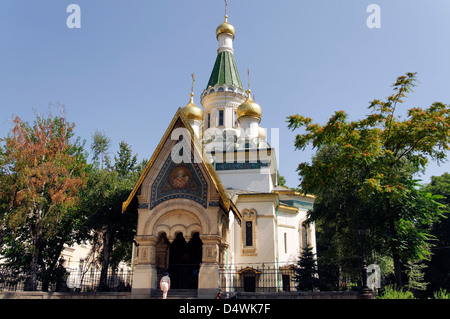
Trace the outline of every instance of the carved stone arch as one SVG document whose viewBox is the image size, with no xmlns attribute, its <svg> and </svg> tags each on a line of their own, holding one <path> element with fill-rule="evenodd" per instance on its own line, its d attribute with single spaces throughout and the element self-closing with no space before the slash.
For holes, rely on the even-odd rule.
<svg viewBox="0 0 450 319">
<path fill-rule="evenodd" d="M 187 226 L 183 224 L 175 224 L 173 225 L 172 225 L 170 230 L 169 233 L 169 238 L 171 238 L 171 241 L 175 239 L 177 237 L 178 233 L 181 233 L 186 241 L 189 241 L 190 237 L 188 236 L 187 231 L 188 226 Z M 188 224 L 188 222 L 184 223 L 187 224 Z"/>
<path fill-rule="evenodd" d="M 191 237 L 194 232 L 206 234 L 210 233 L 210 221 L 204 209 L 198 203 L 185 199 L 177 199 L 167 201 L 157 207 L 153 210 L 150 218 L 146 222 L 144 228 L 144 234 L 158 236 L 159 231 L 165 231 L 168 236 L 169 240 L 173 240 L 175 235 L 175 230 L 172 228 L 177 225 L 176 230 L 183 233 L 183 236 Z M 181 223 L 180 221 L 184 219 Z"/>
<path fill-rule="evenodd" d="M 192 238 L 195 233 L 197 233 L 201 234 L 202 229 L 200 224 L 193 224 L 189 226 L 186 231 L 188 237 L 191 238 Z"/>
<path fill-rule="evenodd" d="M 156 234 L 156 237 L 159 238 L 164 234 L 167 239 L 169 239 L 169 237 L 170 227 L 169 227 L 166 225 L 158 225 L 161 227 L 157 227 L 153 233 Z"/>
</svg>

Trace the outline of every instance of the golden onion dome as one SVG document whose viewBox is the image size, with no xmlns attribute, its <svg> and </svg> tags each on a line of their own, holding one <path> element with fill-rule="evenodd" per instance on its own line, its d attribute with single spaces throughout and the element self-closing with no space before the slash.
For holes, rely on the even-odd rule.
<svg viewBox="0 0 450 319">
<path fill-rule="evenodd" d="M 218 38 L 219 35 L 223 33 L 227 33 L 232 35 L 232 36 L 234 40 L 235 34 L 235 30 L 234 26 L 233 26 L 227 22 L 227 16 L 225 16 L 225 22 L 218 26 L 216 30 L 216 37 Z"/>
<path fill-rule="evenodd" d="M 238 119 L 242 117 L 252 117 L 258 119 L 258 123 L 261 122 L 261 118 L 262 112 L 261 106 L 253 101 L 251 96 L 250 95 L 251 90 L 248 90 L 247 100 L 245 100 L 245 102 L 238 106 L 237 111 L 237 113 Z"/>
<path fill-rule="evenodd" d="M 237 109 L 237 113 L 238 119 L 242 117 L 252 117 L 258 119 L 258 122 L 260 122 L 262 113 L 262 109 L 261 108 L 257 103 L 253 101 L 251 97 L 250 90 L 248 90 L 248 95 L 246 101 L 239 105 Z"/>
<path fill-rule="evenodd" d="M 193 98 L 194 94 L 192 92 L 191 95 L 189 103 L 185 106 L 182 109 L 187 119 L 192 120 L 203 120 L 203 112 L 199 107 L 194 104 Z"/>
</svg>

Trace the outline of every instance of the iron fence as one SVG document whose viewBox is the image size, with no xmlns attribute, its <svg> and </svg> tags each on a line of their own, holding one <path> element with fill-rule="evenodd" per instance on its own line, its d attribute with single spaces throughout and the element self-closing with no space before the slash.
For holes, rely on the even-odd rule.
<svg viewBox="0 0 450 319">
<path fill-rule="evenodd" d="M 288 291 L 295 291 L 295 283 L 293 279 L 295 274 L 295 265 L 279 266 L 275 264 L 262 264 L 246 264 L 230 266 L 221 265 L 219 272 L 221 289 L 225 291 L 244 292 L 265 292 Z"/>
<path fill-rule="evenodd" d="M 249 264 L 221 265 L 219 270 L 220 282 L 220 287 L 223 291 L 246 292 L 282 292 L 297 291 L 297 283 L 294 279 L 297 273 L 298 267 L 296 264 L 268 263 L 262 263 L 258 264 Z M 358 269 L 355 269 L 355 274 L 342 276 L 327 267 L 319 267 L 318 272 L 315 276 L 314 290 L 327 291 L 340 291 L 357 290 L 361 288 L 361 282 L 358 274 Z"/>
<path fill-rule="evenodd" d="M 235 292 L 287 292 L 297 290 L 294 278 L 298 269 L 296 264 L 261 263 L 257 264 L 247 264 L 219 265 L 220 290 L 224 291 Z M 116 270 L 109 270 L 103 284 L 100 283 L 101 271 L 96 269 L 81 270 L 77 269 L 62 269 L 51 273 L 39 273 L 36 282 L 36 287 L 32 290 L 54 292 L 94 292 L 103 291 L 120 292 L 131 291 L 133 274 L 130 269 Z M 333 268 L 319 267 L 318 278 L 321 286 L 315 288 L 322 291 L 357 290 L 361 288 L 358 274 L 359 270 L 355 269 L 354 273 L 343 276 Z M 13 270 L 0 265 L 0 291 L 22 291 L 29 290 L 30 276 L 25 273 Z M 197 289 L 198 265 L 195 265 L 176 265 L 185 269 L 183 273 L 176 269 L 172 269 L 171 277 L 175 284 L 177 280 L 176 273 L 181 283 L 192 289 Z M 159 279 L 167 269 L 158 269 L 157 274 Z"/>
<path fill-rule="evenodd" d="M 30 281 L 30 275 L 25 273 L 0 266 L 0 291 L 24 291 L 31 290 L 53 292 L 88 292 L 109 291 L 114 292 L 131 291 L 132 279 L 132 271 L 127 269 L 113 270 L 108 270 L 106 278 L 103 283 L 100 282 L 101 276 L 101 271 L 96 269 L 81 270 L 77 269 L 66 269 L 60 270 L 50 273 L 38 273 L 36 280 L 35 287 L 31 288 Z"/>
</svg>

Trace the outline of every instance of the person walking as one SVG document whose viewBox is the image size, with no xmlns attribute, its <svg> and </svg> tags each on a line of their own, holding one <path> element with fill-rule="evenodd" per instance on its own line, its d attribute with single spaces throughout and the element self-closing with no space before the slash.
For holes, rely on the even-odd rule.
<svg viewBox="0 0 450 319">
<path fill-rule="evenodd" d="M 166 272 L 162 278 L 161 277 L 160 284 L 160 288 L 163 292 L 163 299 L 167 299 L 167 295 L 169 290 L 170 290 L 170 280 L 169 273 Z"/>
</svg>

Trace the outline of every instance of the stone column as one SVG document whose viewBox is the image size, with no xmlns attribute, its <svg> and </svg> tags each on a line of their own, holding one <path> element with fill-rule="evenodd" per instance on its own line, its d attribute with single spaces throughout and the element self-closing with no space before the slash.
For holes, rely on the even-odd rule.
<svg viewBox="0 0 450 319">
<path fill-rule="evenodd" d="M 158 289 L 157 277 L 157 273 L 155 265 L 155 257 L 156 245 L 158 238 L 154 236 L 139 236 L 135 238 L 138 244 L 136 248 L 138 251 L 134 263 L 133 281 L 131 297 L 137 299 L 150 298 L 152 289 Z"/>
<path fill-rule="evenodd" d="M 219 265 L 219 247 L 220 237 L 216 235 L 200 235 L 203 245 L 202 258 L 202 262 L 199 273 L 198 286 L 198 298 L 209 299 L 214 298 L 217 294 L 219 290 L 220 286 Z"/>
</svg>

